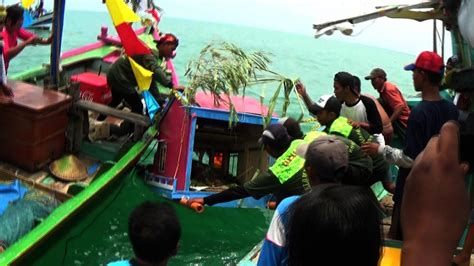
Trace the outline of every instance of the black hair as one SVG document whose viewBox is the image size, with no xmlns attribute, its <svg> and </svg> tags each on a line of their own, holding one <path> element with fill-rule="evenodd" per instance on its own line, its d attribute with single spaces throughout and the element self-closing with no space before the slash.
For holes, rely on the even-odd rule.
<svg viewBox="0 0 474 266">
<path fill-rule="evenodd" d="M 303 139 L 304 135 L 304 134 L 301 129 L 300 125 L 298 121 L 290 117 L 288 117 L 283 124 L 286 127 L 289 137 L 290 135 L 291 141 L 298 139 Z"/>
<path fill-rule="evenodd" d="M 359 93 L 356 92 L 354 88 L 355 88 L 355 80 L 353 75 L 347 72 L 337 72 L 334 77 L 334 81 L 336 81 L 341 84 L 343 88 L 344 88 L 348 87 L 352 93 L 353 93 L 358 96 L 359 96 Z"/>
<path fill-rule="evenodd" d="M 8 20 L 10 20 L 12 24 L 14 24 L 22 18 L 23 18 L 24 9 L 21 6 L 17 5 L 13 5 L 8 7 L 7 6 L 6 13 L 5 22 Z"/>
<path fill-rule="evenodd" d="M 361 81 L 359 77 L 354 75 L 353 77 L 354 79 L 354 91 L 358 93 L 359 95 L 361 92 Z"/>
<path fill-rule="evenodd" d="M 375 197 L 369 188 L 360 186 L 347 186 L 330 184 L 316 186 L 311 192 L 304 195 L 290 207 L 287 214 L 289 218 L 288 230 L 286 238 L 288 247 L 289 265 L 352 265 L 377 266 L 379 261 L 382 241 L 381 222 Z M 341 249 L 344 253 L 341 257 Z"/>
<path fill-rule="evenodd" d="M 440 85 L 443 78 L 443 73 L 438 73 L 421 69 L 426 75 L 427 78 L 430 83 L 434 85 Z"/>
<path fill-rule="evenodd" d="M 171 256 L 176 254 L 178 242 L 181 236 L 181 227 L 177 216 L 172 206 L 166 203 L 158 203 L 147 201 L 135 208 L 129 217 L 128 234 L 136 257 L 141 260 L 151 263 L 160 263 Z"/>
<path fill-rule="evenodd" d="M 337 72 L 334 77 L 334 81 L 336 81 L 342 85 L 344 87 L 348 87 L 351 89 L 355 88 L 354 87 L 354 80 L 353 75 L 347 72 Z"/>
</svg>

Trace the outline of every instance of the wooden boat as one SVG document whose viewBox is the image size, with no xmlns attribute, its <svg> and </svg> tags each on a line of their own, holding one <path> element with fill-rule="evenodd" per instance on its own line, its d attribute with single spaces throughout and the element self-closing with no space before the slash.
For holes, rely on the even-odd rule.
<svg viewBox="0 0 474 266">
<path fill-rule="evenodd" d="M 15 94 L 14 102 L 6 106 L 0 106 L 0 110 L 3 114 L 2 122 L 10 125 L 9 130 L 2 130 L 0 137 L 2 148 L 0 164 L 0 183 L 9 182 L 18 178 L 27 187 L 40 190 L 51 195 L 62 203 L 31 231 L 9 246 L 7 250 L 0 254 L 0 265 L 20 264 L 34 249 L 47 244 L 67 222 L 75 219 L 81 210 L 94 206 L 101 198 L 104 192 L 119 179 L 125 177 L 126 171 L 136 164 L 149 145 L 157 136 L 159 122 L 174 102 L 173 98 L 153 123 L 148 117 L 114 109 L 102 104 L 110 97 L 110 92 L 106 93 L 105 75 L 110 65 L 120 56 L 121 44 L 119 38 L 107 36 L 107 29 L 102 29 L 99 41 L 86 46 L 63 53 L 59 79 L 69 83 L 73 81 L 75 85 L 58 84 L 50 74 L 54 72 L 59 73 L 57 65 L 59 61 L 57 57 L 48 65 L 40 66 L 10 77 L 10 82 Z M 84 140 L 84 123 L 88 118 L 87 111 L 103 113 L 121 120 L 128 121 L 136 125 L 133 137 L 122 138 L 92 142 Z M 55 179 L 47 169 L 48 164 L 66 153 L 75 153 L 87 167 L 97 168 L 86 179 L 79 182 L 67 182 Z M 153 47 L 153 37 L 145 32 L 145 27 L 135 32 L 143 41 Z M 58 87 L 57 91 L 42 89 L 53 85 Z M 59 6 L 64 6 L 64 1 L 60 2 Z M 62 24 L 60 17 L 56 22 Z M 57 50 L 54 43 L 52 50 Z"/>
</svg>

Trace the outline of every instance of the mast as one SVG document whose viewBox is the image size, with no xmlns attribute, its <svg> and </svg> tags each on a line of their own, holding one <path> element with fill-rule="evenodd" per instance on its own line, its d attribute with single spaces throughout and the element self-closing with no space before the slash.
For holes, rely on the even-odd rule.
<svg viewBox="0 0 474 266">
<path fill-rule="evenodd" d="M 52 38 L 50 60 L 50 81 L 49 88 L 57 88 L 59 85 L 60 59 L 62 38 L 64 17 L 65 7 L 65 0 L 54 0 L 53 18 L 52 27 Z"/>
</svg>

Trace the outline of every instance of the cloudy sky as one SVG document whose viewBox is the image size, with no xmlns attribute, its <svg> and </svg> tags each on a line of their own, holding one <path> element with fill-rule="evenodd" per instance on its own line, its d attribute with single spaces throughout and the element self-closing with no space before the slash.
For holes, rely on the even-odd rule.
<svg viewBox="0 0 474 266">
<path fill-rule="evenodd" d="M 262 0 L 241 0 L 237 1 L 223 0 L 154 0 L 157 4 L 165 10 L 165 16 L 233 24 L 298 33 L 309 35 L 315 35 L 311 24 L 324 22 L 333 19 L 362 14 L 366 12 L 375 10 L 375 6 L 379 6 L 397 3 L 413 3 L 419 1 L 395 0 Z M 431 50 L 433 46 L 432 41 L 433 37 L 433 22 L 429 21 L 420 23 L 406 20 L 398 20 L 381 18 L 376 20 L 357 25 L 354 31 L 353 37 L 347 37 L 337 33 L 322 38 L 334 38 L 339 40 L 356 42 L 414 54 L 424 50 Z M 66 7 L 70 10 L 82 10 L 106 12 L 106 9 L 101 0 L 69 0 Z M 448 44 L 446 51 L 450 51 L 449 38 L 446 43 Z M 47 0 L 46 4 L 53 2 Z"/>
</svg>

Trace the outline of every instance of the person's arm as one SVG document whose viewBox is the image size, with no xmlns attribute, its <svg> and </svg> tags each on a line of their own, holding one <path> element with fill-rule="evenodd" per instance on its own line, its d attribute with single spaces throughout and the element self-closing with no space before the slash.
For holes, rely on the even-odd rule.
<svg viewBox="0 0 474 266">
<path fill-rule="evenodd" d="M 8 50 L 4 51 L 5 56 L 10 60 L 17 56 L 26 46 L 34 44 L 35 40 L 36 37 L 32 37 L 20 43 L 16 46 L 14 47 L 10 47 Z"/>
<path fill-rule="evenodd" d="M 467 163 L 460 162 L 459 153 L 459 127 L 454 122 L 446 122 L 440 130 L 440 135 L 431 138 L 426 147 L 416 159 L 413 167 L 406 180 L 401 210 L 401 223 L 404 239 L 402 251 L 401 266 L 407 266 L 423 265 L 438 266 L 451 265 L 454 252 L 466 226 L 469 213 L 469 199 L 464 179 L 469 167 Z"/>
<path fill-rule="evenodd" d="M 400 106 L 396 108 L 390 117 L 391 122 L 393 123 L 398 120 L 399 116 L 402 114 L 404 107 L 402 106 Z"/>
<path fill-rule="evenodd" d="M 311 99 L 309 95 L 307 93 L 306 88 L 303 83 L 299 82 L 298 82 L 295 84 L 296 90 L 301 97 L 302 97 L 305 104 L 307 108 L 310 108 L 314 103 Z"/>
<path fill-rule="evenodd" d="M 378 154 L 382 154 L 387 162 L 390 164 L 395 164 L 400 167 L 407 168 L 412 168 L 414 160 L 402 152 L 403 150 L 392 147 L 388 145 L 384 145 L 376 143 L 370 142 L 372 143 L 363 143 L 361 147 L 363 151 L 372 156 Z"/>
<path fill-rule="evenodd" d="M 168 88 L 173 88 L 172 80 L 171 79 L 163 70 L 160 64 L 158 64 L 156 54 L 153 53 L 148 55 L 144 55 L 143 59 L 144 63 L 143 67 L 153 72 L 153 81 L 155 81 Z"/>
<path fill-rule="evenodd" d="M 237 187 L 232 187 L 221 192 L 208 196 L 204 198 L 203 199 L 204 204 L 211 206 L 220 203 L 228 202 L 231 201 L 247 197 L 251 196 L 250 195 L 242 186 L 235 186 Z"/>
<path fill-rule="evenodd" d="M 383 126 L 381 118 L 376 106 L 372 99 L 362 95 L 361 100 L 366 108 L 367 116 L 369 123 L 365 123 L 359 122 L 359 126 L 363 128 L 369 132 L 371 134 L 378 134 L 382 133 L 383 129 Z"/>
</svg>

